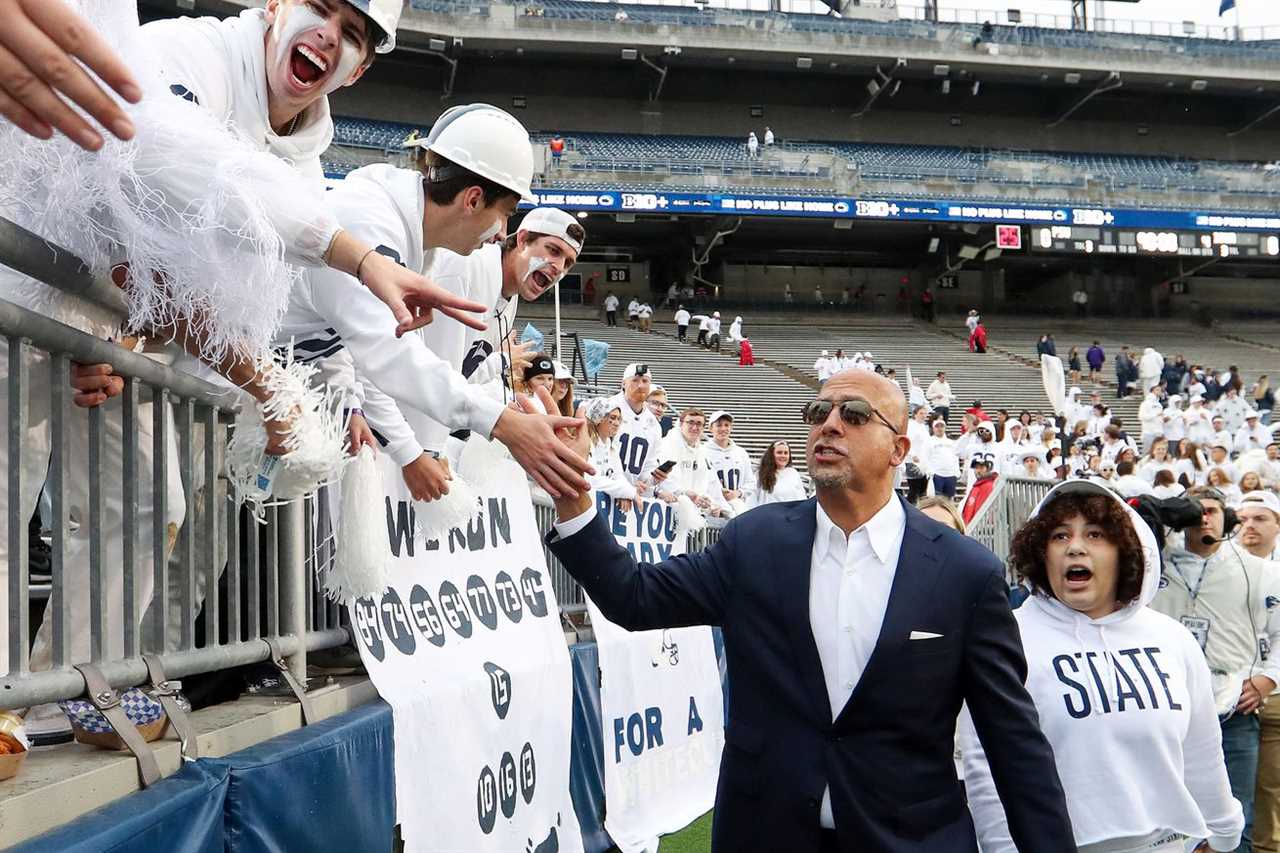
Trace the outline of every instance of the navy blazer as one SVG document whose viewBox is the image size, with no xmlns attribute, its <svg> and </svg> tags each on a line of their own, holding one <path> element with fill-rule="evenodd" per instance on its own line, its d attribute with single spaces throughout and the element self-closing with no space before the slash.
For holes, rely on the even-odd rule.
<svg viewBox="0 0 1280 853">
<path fill-rule="evenodd" d="M 713 850 L 723 853 L 799 853 L 820 849 L 819 809 L 828 785 L 841 850 L 855 853 L 973 853 L 977 848 L 975 833 L 953 762 L 955 722 L 962 703 L 967 702 L 1007 813 L 1012 837 L 1022 853 L 1075 853 L 1076 848 L 1051 747 L 1040 730 L 1035 706 L 1024 688 L 1026 666 L 1001 563 L 987 548 L 909 507 L 900 557 L 877 645 L 848 703 L 834 720 L 809 617 L 809 584 L 816 523 L 815 499 L 759 506 L 727 524 L 719 541 L 703 552 L 674 557 L 659 564 L 637 564 L 599 516 L 567 540 L 548 534 L 549 547 L 610 619 L 630 630 L 709 624 L 722 626 L 731 690 L 713 826 Z M 908 640 L 912 630 L 940 634 L 938 639 Z"/>
</svg>

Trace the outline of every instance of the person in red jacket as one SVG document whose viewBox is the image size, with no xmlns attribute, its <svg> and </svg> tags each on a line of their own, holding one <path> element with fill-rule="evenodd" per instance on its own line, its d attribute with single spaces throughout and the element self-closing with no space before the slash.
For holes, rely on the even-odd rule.
<svg viewBox="0 0 1280 853">
<path fill-rule="evenodd" d="M 744 338 L 739 343 L 740 360 L 739 363 L 740 366 L 750 366 L 755 364 L 754 360 L 752 347 L 749 340 Z"/>
<path fill-rule="evenodd" d="M 969 348 L 971 352 L 980 353 L 985 353 L 987 350 L 987 333 L 984 325 L 980 321 L 974 328 L 969 338 Z"/>
<path fill-rule="evenodd" d="M 993 454 L 986 453 L 974 454 L 971 464 L 974 468 L 977 476 L 974 482 L 970 485 L 966 499 L 962 509 L 962 517 L 966 525 L 970 524 L 993 490 L 998 476 L 994 469 L 995 458 Z"/>
</svg>

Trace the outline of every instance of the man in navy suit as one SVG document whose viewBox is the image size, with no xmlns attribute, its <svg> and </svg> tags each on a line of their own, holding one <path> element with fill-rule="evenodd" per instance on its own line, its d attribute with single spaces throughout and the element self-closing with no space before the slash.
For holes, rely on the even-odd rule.
<svg viewBox="0 0 1280 853">
<path fill-rule="evenodd" d="M 972 853 L 977 850 L 974 830 L 952 762 L 956 715 L 966 702 L 988 755 L 1014 840 L 1022 853 L 1076 853 L 1067 808 L 1052 754 L 1024 685 L 1026 668 L 1000 561 L 981 545 L 929 519 L 894 494 L 893 471 L 908 455 L 906 400 L 896 385 L 874 373 L 852 369 L 833 376 L 806 410 L 808 467 L 818 490 L 815 499 L 762 506 L 732 521 L 712 548 L 655 564 L 637 564 L 613 538 L 588 494 L 557 500 L 558 523 L 547 542 L 610 619 L 631 630 L 706 624 L 722 626 L 732 687 L 713 827 L 713 849 L 719 853 Z"/>
</svg>

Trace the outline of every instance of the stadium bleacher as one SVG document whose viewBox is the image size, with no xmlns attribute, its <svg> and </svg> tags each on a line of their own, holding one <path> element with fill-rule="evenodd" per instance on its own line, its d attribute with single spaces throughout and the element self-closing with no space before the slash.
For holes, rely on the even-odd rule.
<svg viewBox="0 0 1280 853">
<path fill-rule="evenodd" d="M 915 192 L 894 189 L 894 196 L 974 199 L 973 183 L 984 182 L 1009 188 L 1008 192 L 1035 191 L 1034 202 L 1071 203 L 1075 200 L 1054 190 L 1081 189 L 1096 181 L 1112 192 L 1138 191 L 1161 194 L 1169 190 L 1193 194 L 1225 193 L 1239 198 L 1233 205 L 1268 204 L 1267 200 L 1280 195 L 1280 183 L 1261 163 L 1180 159 L 1168 157 L 884 143 L 789 141 L 761 158 L 749 159 L 743 138 L 586 132 L 562 132 L 567 151 L 559 167 L 538 177 L 539 184 L 566 189 L 601 189 L 599 174 L 615 175 L 637 191 L 701 190 L 721 184 L 741 191 L 794 195 L 829 195 L 835 192 L 833 176 L 842 160 L 867 184 L 920 182 L 928 179 L 943 185 Z M 335 120 L 335 145 L 393 154 L 415 126 L 399 123 L 338 116 Z M 325 172 L 338 177 L 352 167 L 341 158 L 330 157 Z M 1177 205 L 1162 198 L 1126 201 L 1135 207 Z M 545 145 L 553 136 L 548 131 L 530 134 L 536 145 Z M 823 155 L 837 166 L 808 162 L 803 155 Z"/>
<path fill-rule="evenodd" d="M 825 33 L 839 36 L 860 35 L 877 39 L 912 40 L 920 39 L 947 44 L 973 44 L 976 38 L 1014 50 L 1065 50 L 1154 57 L 1229 58 L 1238 61 L 1275 61 L 1280 55 L 1280 39 L 1241 40 L 1177 34 L 1152 34 L 1070 29 L 995 23 L 989 34 L 983 34 L 981 20 L 970 23 L 903 19 L 884 21 L 824 14 L 774 12 L 698 4 L 692 0 L 686 5 L 608 2 L 601 0 L 536 0 L 532 2 L 511 4 L 524 9 L 524 20 L 549 19 L 563 21 L 613 22 L 621 26 L 670 26 L 686 28 L 733 28 L 807 33 Z M 447 15 L 486 14 L 490 4 L 476 0 L 409 0 L 413 9 Z M 998 21 L 1000 15 L 993 11 L 990 16 Z"/>
</svg>

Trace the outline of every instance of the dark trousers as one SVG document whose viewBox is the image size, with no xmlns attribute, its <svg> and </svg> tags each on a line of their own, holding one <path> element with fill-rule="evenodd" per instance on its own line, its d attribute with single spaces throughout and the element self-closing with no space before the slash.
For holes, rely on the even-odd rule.
<svg viewBox="0 0 1280 853">
<path fill-rule="evenodd" d="M 958 477 L 947 477 L 934 475 L 933 479 L 935 495 L 940 496 L 944 496 L 955 499 Z"/>
<path fill-rule="evenodd" d="M 934 410 L 942 419 L 944 423 L 949 423 L 949 406 L 936 406 Z"/>
<path fill-rule="evenodd" d="M 932 323 L 935 322 L 935 309 L 933 303 L 924 303 L 922 307 L 923 318 L 928 322 Z"/>
<path fill-rule="evenodd" d="M 617 326 L 617 313 L 615 309 L 611 311 L 606 311 L 606 324 L 609 326 Z"/>
<path fill-rule="evenodd" d="M 928 483 L 928 477 L 920 477 L 906 479 L 907 487 L 907 499 L 910 504 L 915 505 L 920 498 L 926 495 Z"/>
<path fill-rule="evenodd" d="M 1252 828 L 1254 812 L 1254 801 L 1260 742 L 1260 720 L 1257 714 L 1236 714 L 1222 722 L 1222 743 L 1226 767 L 1232 794 L 1241 804 L 1244 812 L 1245 825 L 1241 842 L 1235 853 L 1252 853 Z"/>
<path fill-rule="evenodd" d="M 705 346 L 707 342 L 707 331 L 700 329 L 698 335 L 697 341 L 697 345 L 701 346 Z"/>
<path fill-rule="evenodd" d="M 688 325 L 686 324 L 684 325 L 678 325 L 677 330 L 678 340 L 683 342 L 687 340 Z"/>
</svg>

